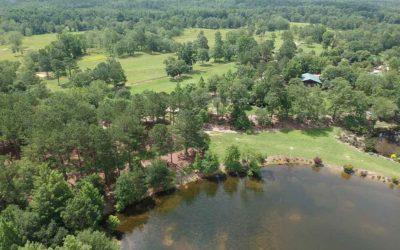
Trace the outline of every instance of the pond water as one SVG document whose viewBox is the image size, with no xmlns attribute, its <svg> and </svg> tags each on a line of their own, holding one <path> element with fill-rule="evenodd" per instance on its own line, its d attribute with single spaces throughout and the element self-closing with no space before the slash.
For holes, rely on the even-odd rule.
<svg viewBox="0 0 400 250">
<path fill-rule="evenodd" d="M 263 168 L 263 181 L 259 182 L 246 179 L 231 178 L 219 183 L 206 181 L 188 185 L 187 189 L 157 199 L 157 206 L 149 211 L 129 216 L 120 216 L 122 223 L 119 229 L 124 233 L 121 243 L 122 249 L 270 249 L 294 249 L 298 250 L 327 249 L 400 249 L 400 190 L 396 188 L 390 189 L 388 185 L 357 177 L 343 178 L 338 174 L 333 174 L 327 168 L 316 171 L 306 167 L 280 167 Z"/>
</svg>

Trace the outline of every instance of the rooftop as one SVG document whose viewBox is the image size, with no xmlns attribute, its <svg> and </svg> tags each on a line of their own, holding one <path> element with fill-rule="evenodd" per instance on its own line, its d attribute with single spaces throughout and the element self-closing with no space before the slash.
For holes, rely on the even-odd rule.
<svg viewBox="0 0 400 250">
<path fill-rule="evenodd" d="M 303 82 L 306 81 L 313 81 L 318 83 L 322 83 L 320 79 L 320 75 L 307 73 L 303 73 L 301 78 Z"/>
</svg>

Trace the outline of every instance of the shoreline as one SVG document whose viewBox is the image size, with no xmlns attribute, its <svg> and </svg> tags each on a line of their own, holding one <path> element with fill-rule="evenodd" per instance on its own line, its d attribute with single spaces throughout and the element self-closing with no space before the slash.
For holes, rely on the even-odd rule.
<svg viewBox="0 0 400 250">
<path fill-rule="evenodd" d="M 349 179 L 353 176 L 372 181 L 380 183 L 386 183 L 391 185 L 395 187 L 400 185 L 393 183 L 389 177 L 377 172 L 358 168 L 354 168 L 354 173 L 348 174 L 343 171 L 343 167 L 335 165 L 329 164 L 324 164 L 320 167 L 315 167 L 313 160 L 300 157 L 290 157 L 282 155 L 275 155 L 267 158 L 264 164 L 262 164 L 261 168 L 266 168 L 274 166 L 284 166 L 282 165 L 297 166 L 295 165 L 302 166 L 320 168 L 324 168 L 328 169 L 331 173 L 340 175 L 343 178 Z M 188 184 L 200 181 L 207 180 L 206 178 L 202 178 L 199 174 L 193 173 L 187 176 L 184 176 L 179 184 L 175 185 L 176 189 L 186 188 Z M 149 195 L 151 196 L 155 194 Z"/>
<path fill-rule="evenodd" d="M 358 168 L 354 168 L 354 174 L 348 174 L 343 172 L 343 167 L 335 165 L 329 164 L 324 163 L 323 166 L 316 168 L 326 168 L 335 174 L 339 174 L 343 177 L 351 178 L 351 176 L 355 176 L 372 181 L 377 182 L 383 183 L 387 183 L 393 186 L 400 186 L 392 182 L 391 178 L 380 173 L 363 169 Z M 276 165 L 302 165 L 310 167 L 314 167 L 314 163 L 313 160 L 303 158 L 299 157 L 289 157 L 281 155 L 274 156 L 268 157 L 265 164 L 263 164 L 263 167 L 270 167 Z"/>
</svg>

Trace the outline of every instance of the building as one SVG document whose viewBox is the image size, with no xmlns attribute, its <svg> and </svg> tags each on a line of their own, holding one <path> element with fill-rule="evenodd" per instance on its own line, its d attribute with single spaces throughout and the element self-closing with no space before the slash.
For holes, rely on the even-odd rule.
<svg viewBox="0 0 400 250">
<path fill-rule="evenodd" d="M 304 73 L 306 74 L 302 74 L 301 80 L 306 86 L 310 86 L 321 85 L 322 83 L 320 79 L 320 75 L 316 74 Z"/>
</svg>

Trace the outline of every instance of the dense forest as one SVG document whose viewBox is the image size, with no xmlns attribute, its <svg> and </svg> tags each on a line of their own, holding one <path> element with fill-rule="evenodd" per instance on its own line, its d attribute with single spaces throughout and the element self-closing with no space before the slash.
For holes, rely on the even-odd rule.
<svg viewBox="0 0 400 250">
<path fill-rule="evenodd" d="M 223 160 L 209 149 L 210 137 L 203 129 L 211 124 L 227 124 L 234 130 L 250 134 L 283 121 L 308 126 L 338 126 L 354 134 L 366 137 L 366 151 L 375 151 L 376 123 L 400 125 L 400 6 L 398 1 L 354 1 L 196 0 L 49 1 L 45 0 L 16 1 L 0 0 L 0 44 L 11 48 L 20 60 L 0 60 L 0 249 L 118 249 L 115 230 L 119 222 L 114 214 L 136 204 L 150 195 L 172 189 L 194 173 L 206 178 L 221 173 L 220 164 L 230 174 L 257 177 L 264 157 L 262 152 L 244 155 L 234 146 L 229 147 Z M 121 63 L 121 58 L 133 57 L 138 53 L 172 54 L 164 61 L 166 74 L 177 83 L 175 89 L 170 93 L 147 90 L 141 93 L 133 92 Z M 194 65 L 211 61 L 222 64 L 234 63 L 236 69 L 188 84 L 179 83 L 194 70 Z M 193 41 L 180 43 L 173 39 L 189 28 L 230 29 L 224 36 L 217 30 L 212 42 L 201 31 Z M 23 48 L 23 39 L 47 33 L 57 33 L 57 39 L 39 49 L 26 52 Z M 92 68 L 80 68 L 78 62 L 93 50 L 104 52 L 108 59 Z M 57 80 L 60 90 L 54 91 L 48 88 L 46 79 L 51 77 Z M 315 44 L 321 46 L 321 51 L 305 50 L 300 44 Z M 308 84 L 303 81 L 305 72 L 321 79 Z M 181 160 L 191 163 L 183 168 L 174 160 L 177 151 Z M 38 72 L 46 72 L 46 78 L 38 77 Z M 265 34 L 265 39 L 255 39 Z M 255 109 L 254 116 L 247 115 Z"/>
</svg>

